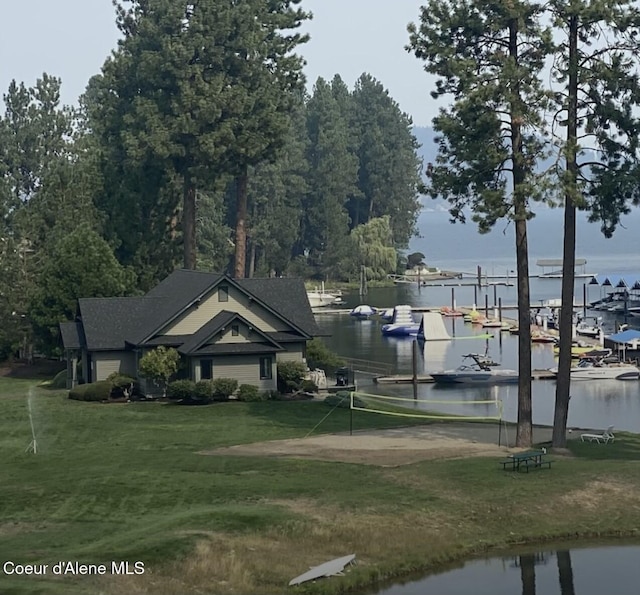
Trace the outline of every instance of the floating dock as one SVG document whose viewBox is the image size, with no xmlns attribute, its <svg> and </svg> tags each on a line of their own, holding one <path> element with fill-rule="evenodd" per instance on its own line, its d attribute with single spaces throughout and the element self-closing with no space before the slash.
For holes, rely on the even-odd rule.
<svg viewBox="0 0 640 595">
<path fill-rule="evenodd" d="M 380 384 L 412 384 L 414 381 L 414 377 L 410 374 L 398 374 L 396 375 L 380 376 L 374 378 L 374 382 Z M 556 378 L 556 374 L 548 370 L 541 369 L 532 371 L 532 380 L 550 380 Z M 424 375 L 416 375 L 416 383 L 434 383 L 434 378 L 430 375 L 426 374 Z"/>
</svg>

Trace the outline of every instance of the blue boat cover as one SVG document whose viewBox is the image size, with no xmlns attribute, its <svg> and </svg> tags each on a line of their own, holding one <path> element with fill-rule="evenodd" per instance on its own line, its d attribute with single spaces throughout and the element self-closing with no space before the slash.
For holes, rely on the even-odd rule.
<svg viewBox="0 0 640 595">
<path fill-rule="evenodd" d="M 629 329 L 613 335 L 607 336 L 607 339 L 612 341 L 616 343 L 627 343 L 631 342 L 635 340 L 640 340 L 640 331 L 631 329 Z"/>
</svg>

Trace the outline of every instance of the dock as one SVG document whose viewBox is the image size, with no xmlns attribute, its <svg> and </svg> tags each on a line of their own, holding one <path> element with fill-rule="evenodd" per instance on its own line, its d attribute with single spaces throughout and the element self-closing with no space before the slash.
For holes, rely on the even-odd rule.
<svg viewBox="0 0 640 595">
<path fill-rule="evenodd" d="M 378 384 L 412 384 L 414 381 L 414 377 L 410 374 L 397 374 L 395 375 L 391 375 L 374 377 L 374 382 Z M 556 374 L 548 370 L 542 369 L 532 370 L 532 380 L 551 380 L 556 378 Z M 423 375 L 416 375 L 416 383 L 434 383 L 434 379 L 431 375 L 425 374 Z"/>
</svg>

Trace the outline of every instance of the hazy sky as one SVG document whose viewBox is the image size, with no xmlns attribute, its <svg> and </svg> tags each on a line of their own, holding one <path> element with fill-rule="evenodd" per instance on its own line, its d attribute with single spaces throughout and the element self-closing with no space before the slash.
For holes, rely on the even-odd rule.
<svg viewBox="0 0 640 595">
<path fill-rule="evenodd" d="M 422 71 L 422 63 L 403 49 L 408 40 L 406 25 L 411 21 L 417 21 L 423 0 L 303 0 L 303 8 L 314 13 L 314 20 L 304 27 L 313 37 L 301 50 L 308 63 L 305 70 L 310 88 L 319 75 L 330 80 L 338 72 L 351 88 L 362 72 L 368 72 L 384 85 L 403 110 L 412 116 L 416 125 L 427 125 L 438 110 L 429 95 L 432 80 Z M 4 95 L 12 78 L 31 86 L 43 72 L 62 78 L 62 98 L 64 103 L 75 103 L 91 76 L 98 73 L 105 59 L 116 44 L 118 34 L 111 0 L 0 0 L 0 17 L 4 29 L 0 37 L 0 91 Z"/>
</svg>

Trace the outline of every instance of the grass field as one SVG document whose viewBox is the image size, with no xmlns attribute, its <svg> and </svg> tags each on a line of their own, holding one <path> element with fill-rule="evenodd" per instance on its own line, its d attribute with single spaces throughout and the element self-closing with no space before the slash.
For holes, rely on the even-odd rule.
<svg viewBox="0 0 640 595">
<path fill-rule="evenodd" d="M 99 564 L 115 561 L 144 561 L 144 575 L 117 577 L 15 577 L 0 573 L 0 592 L 4 595 L 87 593 L 159 595 L 199 593 L 282 594 L 289 579 L 328 559 L 355 552 L 360 563 L 345 577 L 307 585 L 297 592 L 328 593 L 436 565 L 470 554 L 517 543 L 577 536 L 640 535 L 640 436 L 620 435 L 615 445 L 572 444 L 573 457 L 558 457 L 552 470 L 517 475 L 500 471 L 494 457 L 422 462 L 393 468 L 273 457 L 201 456 L 197 451 L 266 440 L 304 437 L 329 411 L 325 404 L 314 402 L 221 403 L 194 408 L 155 403 L 100 404 L 69 401 L 64 391 L 50 391 L 29 381 L 0 379 L 0 561 L 49 563 L 68 560 Z M 349 410 L 335 409 L 315 432 L 343 432 L 349 428 Z M 357 427 L 394 427 L 407 420 L 358 413 Z M 27 402 L 31 401 L 38 454 L 25 451 L 31 440 Z"/>
</svg>

